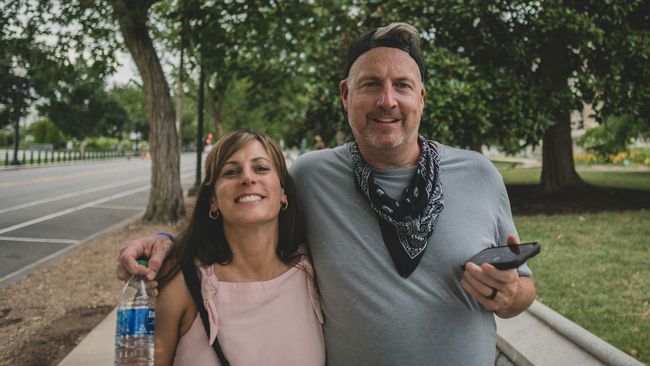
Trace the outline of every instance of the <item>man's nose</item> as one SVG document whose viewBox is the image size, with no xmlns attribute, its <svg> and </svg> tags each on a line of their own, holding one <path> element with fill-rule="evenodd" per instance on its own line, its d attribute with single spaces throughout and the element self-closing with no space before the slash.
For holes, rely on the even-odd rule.
<svg viewBox="0 0 650 366">
<path fill-rule="evenodd" d="M 397 102 L 395 92 L 392 87 L 392 85 L 385 85 L 382 89 L 377 101 L 378 106 L 384 109 L 391 109 L 397 106 Z"/>
</svg>

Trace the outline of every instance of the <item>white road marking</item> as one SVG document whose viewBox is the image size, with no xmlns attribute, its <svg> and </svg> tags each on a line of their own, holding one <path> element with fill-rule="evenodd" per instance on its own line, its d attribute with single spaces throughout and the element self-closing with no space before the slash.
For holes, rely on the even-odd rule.
<svg viewBox="0 0 650 366">
<path fill-rule="evenodd" d="M 6 182 L 0 184 L 0 188 L 13 187 L 11 186 L 21 185 L 21 186 L 46 182 L 56 181 L 95 175 L 117 171 L 122 171 L 126 169 L 120 166 L 119 166 L 110 168 L 96 170 L 86 171 L 78 173 L 73 173 L 62 175 L 49 176 L 49 177 L 34 179 L 15 181 Z M 131 166 L 127 168 L 125 168 L 130 170 L 135 169 L 140 169 L 140 167 Z"/>
<path fill-rule="evenodd" d="M 141 187 L 129 190 L 121 193 L 115 194 L 92 201 L 73 207 L 54 213 L 46 215 L 11 226 L 6 228 L 0 229 L 0 234 L 2 234 L 28 226 L 58 217 L 90 207 L 115 199 L 123 197 L 149 189 L 149 185 L 145 187 Z"/>
<path fill-rule="evenodd" d="M 117 210 L 131 210 L 142 211 L 145 209 L 142 207 L 131 206 L 117 205 L 97 205 L 93 207 L 96 208 L 112 209 Z"/>
<path fill-rule="evenodd" d="M 69 252 L 94 239 L 108 232 L 115 230 L 124 226 L 140 217 L 139 212 L 121 221 L 95 233 L 83 239 L 77 243 L 65 247 L 49 255 L 27 265 L 15 271 L 0 278 L 0 288 L 2 288 L 22 277 L 30 273 L 39 267 L 48 263 L 49 262 L 65 255 Z"/>
<path fill-rule="evenodd" d="M 0 241 L 11 241 L 26 242 L 49 243 L 73 244 L 78 244 L 82 241 L 71 239 L 61 239 L 39 238 L 13 237 L 0 236 Z"/>
<path fill-rule="evenodd" d="M 55 201 L 85 194 L 118 187 L 134 183 L 140 181 L 146 182 L 149 178 L 143 178 L 139 179 L 135 179 L 115 184 L 110 184 L 92 188 L 85 190 L 77 192 L 73 192 L 66 194 L 58 196 L 25 203 L 0 210 L 0 214 L 11 211 L 21 209 Z"/>
<path fill-rule="evenodd" d="M 81 210 L 82 209 L 98 205 L 108 201 L 123 197 L 149 189 L 149 185 L 133 189 L 120 193 L 111 195 L 73 207 L 54 213 L 42 216 L 25 222 L 1 229 L 0 230 L 0 234 L 2 234 L 28 226 L 58 217 Z M 193 174 L 187 174 L 181 177 L 181 179 L 185 179 Z"/>
<path fill-rule="evenodd" d="M 27 238 L 0 236 L 0 241 L 9 241 L 54 243 L 69 244 L 69 245 L 47 256 L 30 263 L 15 271 L 4 276 L 0 277 L 0 288 L 2 288 L 52 261 L 64 256 L 69 252 L 80 247 L 87 242 L 108 232 L 124 226 L 140 217 L 141 213 L 136 213 L 130 217 L 95 233 L 81 240 L 60 239 L 46 238 Z M 0 230 L 1 234 L 77 211 L 87 207 L 96 206 L 104 202 L 149 189 L 149 183 L 147 186 L 135 189 L 96 200 L 52 214 L 44 216 L 9 227 Z M 68 198 L 74 195 L 78 195 L 91 190 L 98 191 L 103 187 L 107 189 L 108 185 L 100 187 L 96 187 L 89 190 L 67 195 L 67 197 L 58 196 L 55 198 L 31 202 L 19 206 L 28 207 L 42 203 L 50 202 L 59 199 Z M 181 182 L 183 182 L 190 178 L 195 177 L 195 171 L 180 176 Z M 18 209 L 18 205 L 0 212 L 6 212 L 11 210 Z M 121 209 L 131 209 L 123 207 Z M 145 211 L 143 207 L 140 211 Z"/>
</svg>

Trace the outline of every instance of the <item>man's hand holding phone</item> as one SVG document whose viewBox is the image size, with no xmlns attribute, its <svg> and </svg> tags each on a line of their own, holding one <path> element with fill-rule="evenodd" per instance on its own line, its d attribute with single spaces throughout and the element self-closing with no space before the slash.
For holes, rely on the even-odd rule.
<svg viewBox="0 0 650 366">
<path fill-rule="evenodd" d="M 517 268 L 499 270 L 493 265 L 488 263 L 476 264 L 469 260 L 464 266 L 464 273 L 461 282 L 461 286 L 487 310 L 495 313 L 499 316 L 505 318 L 511 316 L 510 314 L 519 312 L 517 300 L 521 298 L 520 293 L 522 285 L 522 281 L 533 281 L 527 277 L 520 277 Z M 519 240 L 514 236 L 510 235 L 507 239 L 508 246 L 519 245 Z M 530 304 L 522 304 L 526 307 Z M 526 299 L 531 296 L 527 295 Z M 534 300 L 534 293 L 532 297 Z"/>
</svg>

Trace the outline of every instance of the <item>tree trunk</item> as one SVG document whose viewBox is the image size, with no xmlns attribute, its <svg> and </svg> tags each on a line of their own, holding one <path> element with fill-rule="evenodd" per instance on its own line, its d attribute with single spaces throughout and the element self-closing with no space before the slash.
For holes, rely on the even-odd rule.
<svg viewBox="0 0 650 366">
<path fill-rule="evenodd" d="M 572 141 L 570 133 L 570 115 L 566 114 L 556 125 L 552 126 L 545 131 L 543 138 L 542 154 L 543 156 L 542 166 L 541 185 L 542 191 L 547 194 L 556 192 L 579 185 L 583 182 L 576 172 L 573 157 Z"/>
<path fill-rule="evenodd" d="M 570 120 L 570 110 L 552 106 L 553 110 L 552 115 L 556 123 L 545 131 L 543 138 L 543 157 L 541 179 L 541 188 L 544 194 L 549 194 L 561 191 L 581 184 L 582 182 L 575 169 L 572 144 Z M 543 82 L 549 87 L 549 95 L 562 95 L 570 92 L 568 84 L 569 72 L 568 48 L 563 41 L 561 34 L 549 35 L 549 40 L 542 50 L 542 60 L 539 71 Z"/>
<path fill-rule="evenodd" d="M 223 104 L 225 97 L 226 92 L 225 91 L 228 87 L 227 84 L 223 89 L 224 91 L 218 93 L 212 88 L 208 85 L 206 85 L 208 94 L 208 98 L 207 108 L 213 120 L 214 126 L 217 134 L 216 138 L 219 139 L 223 134 L 222 122 L 220 114 L 220 109 Z"/>
<path fill-rule="evenodd" d="M 147 13 L 154 1 L 110 0 L 113 9 L 114 15 L 119 24 L 126 45 L 134 59 L 143 81 L 143 87 L 149 114 L 150 127 L 149 140 L 152 163 L 151 176 L 151 187 L 147 209 L 144 216 L 144 220 L 166 223 L 175 222 L 185 214 L 183 203 L 183 196 L 180 180 L 178 135 L 175 128 L 175 115 L 172 100 L 167 82 L 147 28 Z"/>
</svg>

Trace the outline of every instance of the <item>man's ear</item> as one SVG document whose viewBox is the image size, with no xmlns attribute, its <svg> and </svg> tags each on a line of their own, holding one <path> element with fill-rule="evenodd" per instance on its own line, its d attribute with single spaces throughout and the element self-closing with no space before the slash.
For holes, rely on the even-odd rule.
<svg viewBox="0 0 650 366">
<path fill-rule="evenodd" d="M 422 106 L 422 110 L 423 108 L 424 110 L 425 100 L 426 91 L 424 87 L 422 87 L 420 93 L 420 98 Z"/>
<path fill-rule="evenodd" d="M 348 99 L 349 89 L 347 84 L 347 80 L 343 79 L 340 83 L 339 88 L 340 92 L 340 96 L 343 107 L 346 112 L 348 112 L 348 102 L 347 97 Z"/>
</svg>

